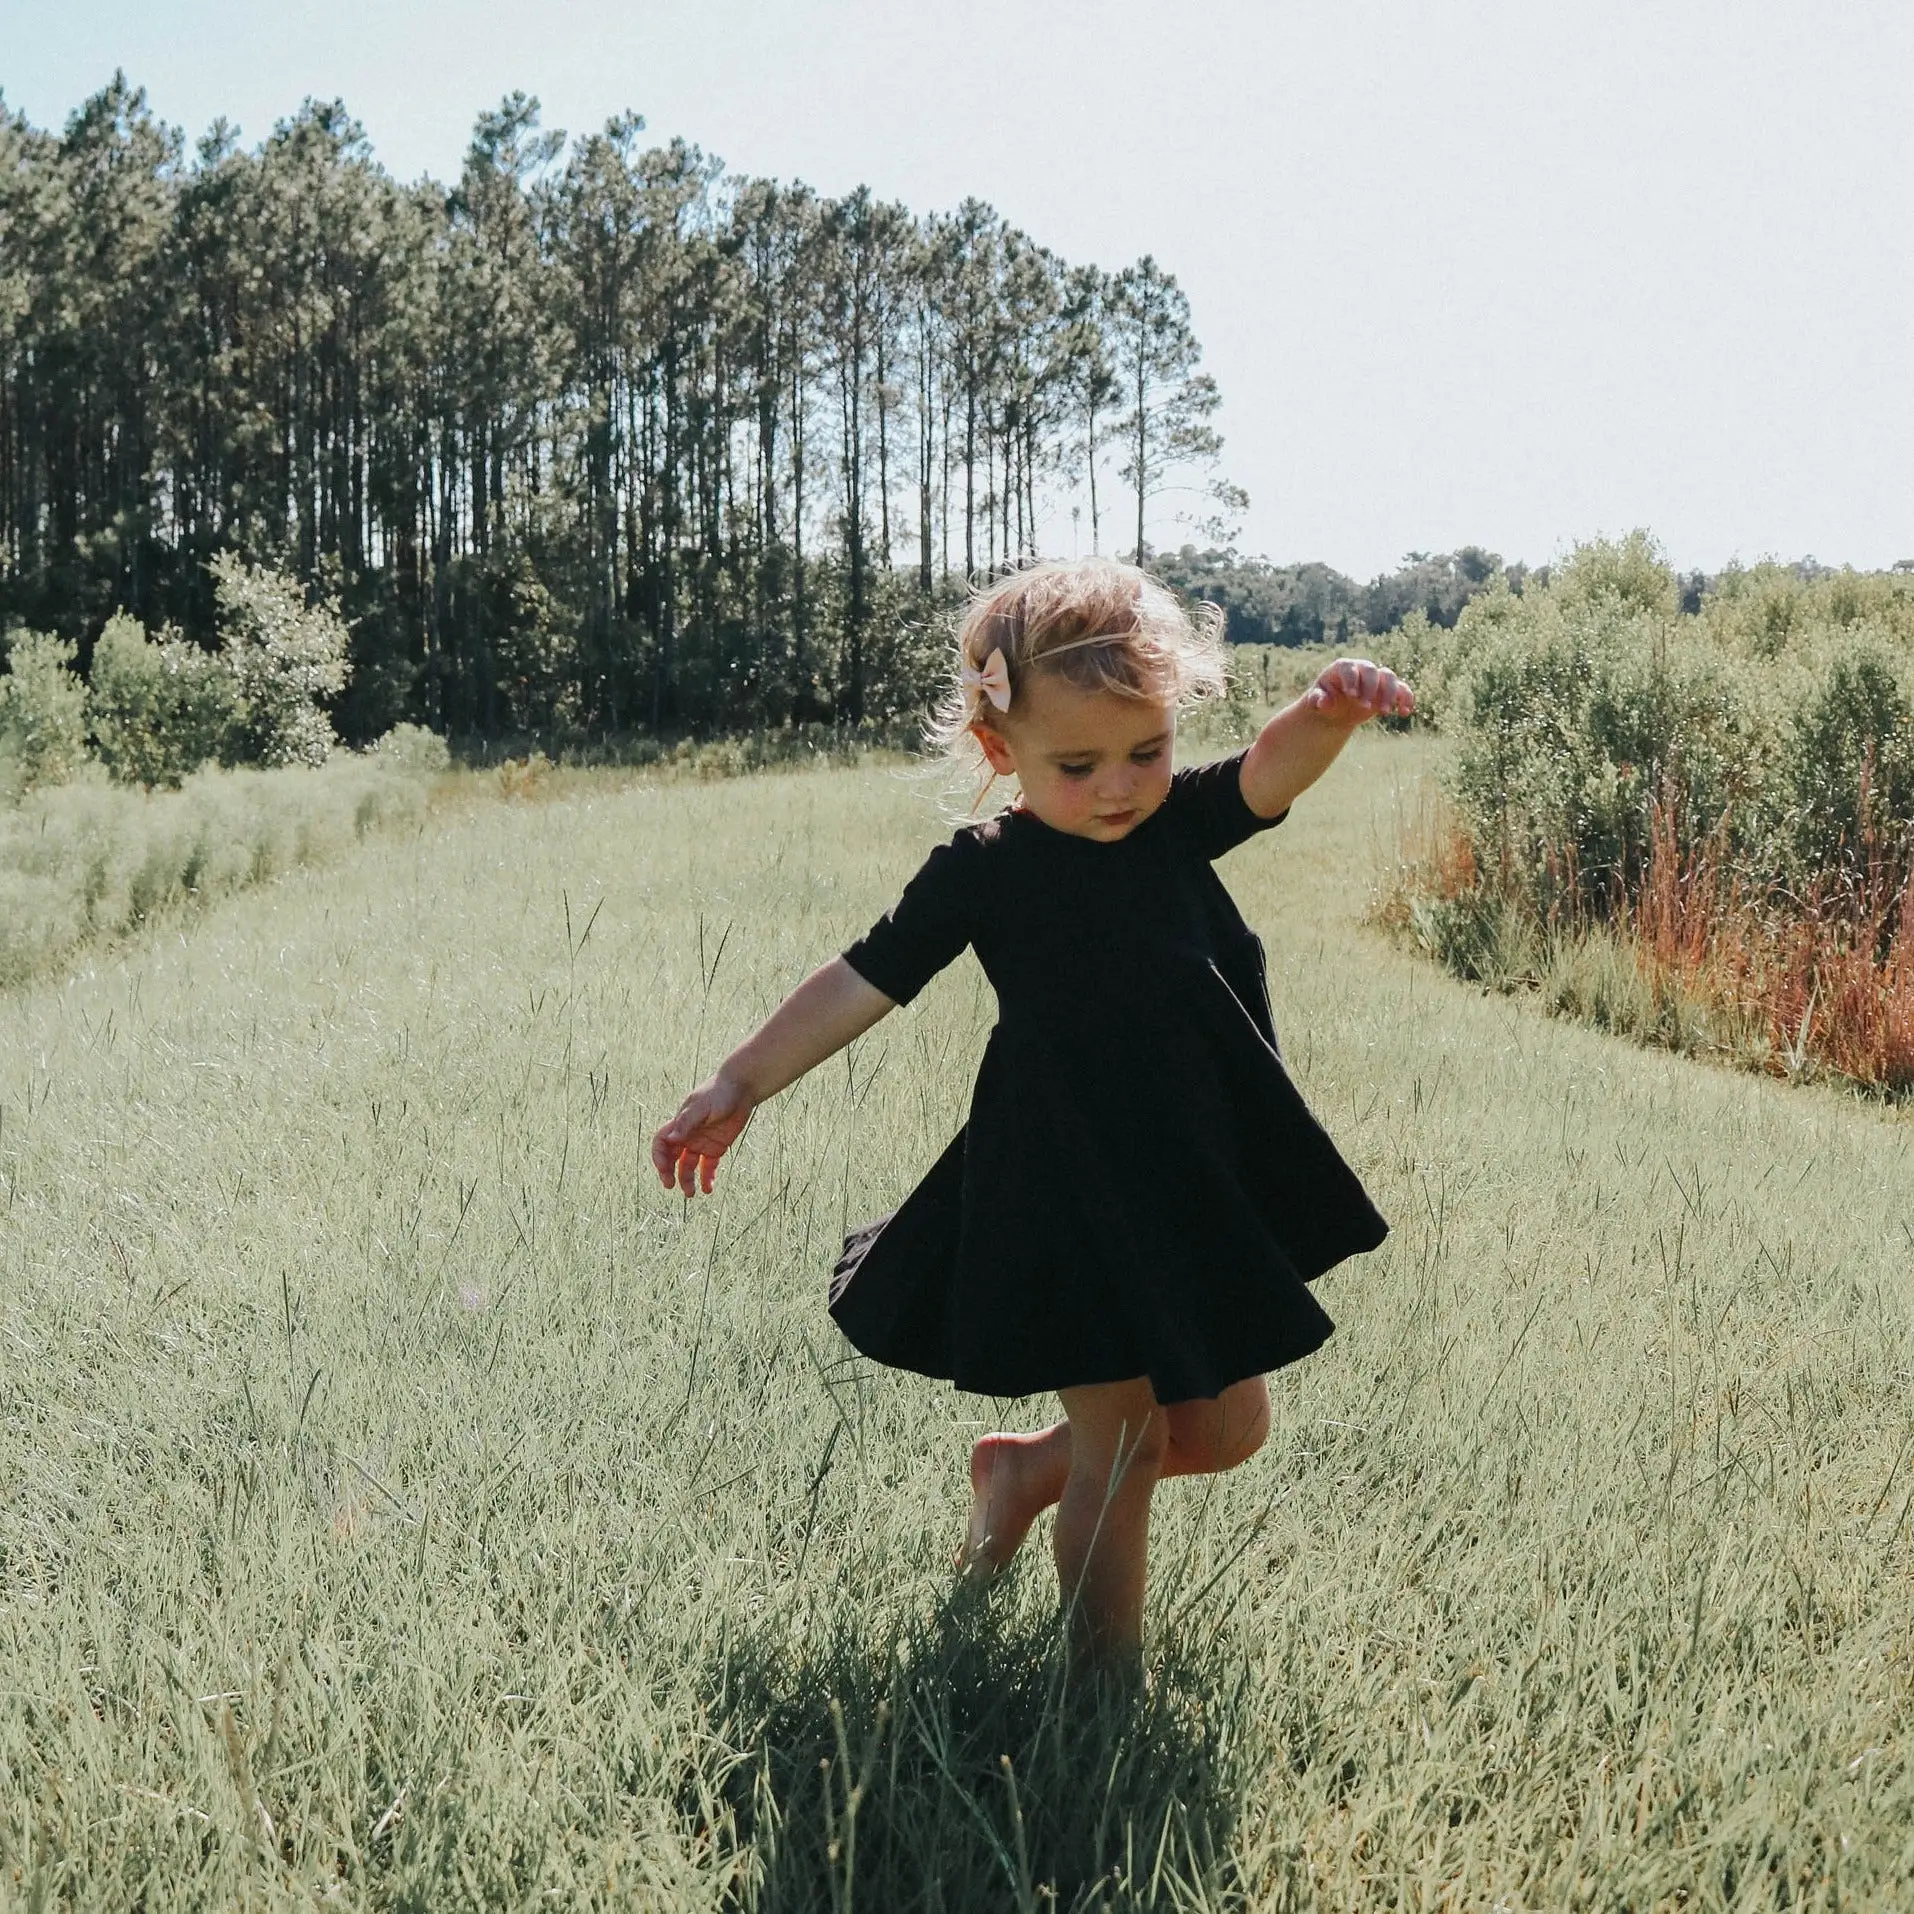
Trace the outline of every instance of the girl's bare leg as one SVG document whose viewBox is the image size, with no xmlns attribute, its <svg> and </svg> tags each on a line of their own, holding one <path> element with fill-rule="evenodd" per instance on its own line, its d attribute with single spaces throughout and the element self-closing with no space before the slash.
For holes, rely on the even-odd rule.
<svg viewBox="0 0 1914 1914">
<path fill-rule="evenodd" d="M 977 1440 L 969 1460 L 972 1498 L 966 1538 L 959 1560 L 963 1572 L 989 1579 L 1010 1563 L 1038 1515 L 1061 1500 L 1071 1468 L 1070 1422 L 1066 1419 L 1035 1433 L 992 1433 Z M 1179 1402 L 1163 1410 L 1170 1439 L 1160 1474 L 1165 1477 L 1219 1472 L 1235 1466 L 1259 1450 L 1270 1426 L 1266 1379 L 1256 1376 L 1230 1386 L 1217 1397 Z"/>
<path fill-rule="evenodd" d="M 1223 1472 L 1237 1466 L 1259 1450 L 1269 1431 L 1270 1405 L 1266 1379 L 1260 1374 L 1231 1385 L 1215 1398 L 1185 1400 L 1163 1410 L 1169 1424 L 1169 1446 L 1162 1473 L 1165 1477 Z"/>
<path fill-rule="evenodd" d="M 1169 1446 L 1169 1424 L 1146 1379 L 1060 1390 L 1070 1436 L 1070 1467 L 1057 1512 L 1054 1541 L 1060 1588 L 1073 1649 L 1091 1663 L 1122 1672 L 1136 1667 L 1140 1659 L 1150 1504 Z"/>
<path fill-rule="evenodd" d="M 962 1573 L 988 1580 L 1010 1563 L 1038 1514 L 1061 1499 L 1069 1470 L 1071 1449 L 1069 1423 L 1063 1420 L 1037 1433 L 994 1433 L 976 1441 L 969 1461 L 972 1498 L 965 1542 L 959 1560 Z"/>
</svg>

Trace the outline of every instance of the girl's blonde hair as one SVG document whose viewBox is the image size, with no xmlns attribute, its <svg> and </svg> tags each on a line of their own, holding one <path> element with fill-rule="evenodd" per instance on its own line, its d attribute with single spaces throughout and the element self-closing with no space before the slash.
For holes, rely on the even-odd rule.
<svg viewBox="0 0 1914 1914">
<path fill-rule="evenodd" d="M 1222 610 L 1205 602 L 1187 608 L 1164 584 L 1136 565 L 1102 557 L 1034 564 L 973 591 L 955 637 L 951 686 L 926 729 L 931 748 L 986 775 L 984 790 L 995 775 L 974 736 L 974 726 L 1001 729 L 1000 718 L 1013 714 L 1032 670 L 1052 672 L 1076 688 L 1180 706 L 1223 695 L 1228 687 Z M 995 651 L 1002 651 L 1012 699 L 1008 710 L 1000 714 L 977 679 Z"/>
</svg>

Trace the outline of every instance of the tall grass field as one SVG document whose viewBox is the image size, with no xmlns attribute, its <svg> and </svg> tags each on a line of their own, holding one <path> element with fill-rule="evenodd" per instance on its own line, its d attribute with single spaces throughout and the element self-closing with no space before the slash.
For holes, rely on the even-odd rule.
<svg viewBox="0 0 1914 1914">
<path fill-rule="evenodd" d="M 1386 1246 L 1320 1284 L 1339 1333 L 1277 1382 L 1271 1441 L 1240 1471 L 1158 1493 L 1148 1697 L 1102 1712 L 1061 1685 L 1044 1536 L 987 1599 L 953 1599 L 967 1449 L 982 1427 L 1034 1425 L 1050 1404 L 979 1401 L 854 1358 L 823 1306 L 840 1230 L 897 1202 L 961 1122 L 993 1001 L 971 958 L 758 1116 L 709 1200 L 666 1196 L 644 1162 L 649 1129 L 802 974 L 864 929 L 948 826 L 921 774 L 880 766 L 659 783 L 570 775 L 528 799 L 457 805 L 0 995 L 0 1904 L 10 1908 L 985 1910 L 1894 1909 L 1914 1899 L 1914 1116 L 1899 1108 L 1640 1049 L 1452 978 L 1369 923 L 1440 740 L 1362 737 L 1283 828 L 1232 853 L 1221 870 L 1269 949 L 1276 1017 L 1292 1072 L 1395 1226 Z"/>
</svg>

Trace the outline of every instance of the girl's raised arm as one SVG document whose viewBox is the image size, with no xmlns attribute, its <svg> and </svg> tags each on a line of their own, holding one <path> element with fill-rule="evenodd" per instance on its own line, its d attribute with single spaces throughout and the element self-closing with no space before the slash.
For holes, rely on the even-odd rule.
<svg viewBox="0 0 1914 1914">
<path fill-rule="evenodd" d="M 651 1159 L 665 1189 L 676 1183 L 686 1196 L 712 1189 L 718 1160 L 742 1132 L 755 1108 L 865 1032 L 896 1005 L 839 956 L 821 966 L 790 994 L 759 1030 L 729 1055 L 710 1078 L 687 1096 L 675 1116 L 654 1134 Z"/>
<path fill-rule="evenodd" d="M 1239 777 L 1243 796 L 1252 811 L 1268 819 L 1280 816 L 1303 791 L 1327 770 L 1351 735 L 1362 724 L 1379 715 L 1408 716 L 1415 708 L 1414 694 L 1389 669 L 1361 659 L 1341 659 L 1327 667 L 1310 690 L 1268 721 L 1244 757 Z"/>
</svg>

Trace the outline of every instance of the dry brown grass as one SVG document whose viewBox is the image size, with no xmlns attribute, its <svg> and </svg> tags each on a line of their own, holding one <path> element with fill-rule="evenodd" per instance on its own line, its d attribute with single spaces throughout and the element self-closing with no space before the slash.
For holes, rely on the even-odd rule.
<svg viewBox="0 0 1914 1914">
<path fill-rule="evenodd" d="M 1512 874 L 1483 869 L 1469 835 L 1445 808 L 1426 804 L 1404 830 L 1400 881 L 1379 913 L 1390 926 L 1419 932 L 1453 967 L 1491 982 L 1542 987 L 1581 947 L 1597 940 L 1618 947 L 1639 977 L 1647 1011 L 1636 1035 L 1726 1054 L 1781 1076 L 1824 1074 L 1897 1096 L 1914 1089 L 1914 864 L 1876 837 L 1851 868 L 1831 872 L 1803 894 L 1774 883 L 1753 886 L 1732 866 L 1725 824 L 1698 841 L 1683 831 L 1677 805 L 1659 800 L 1652 806 L 1642 867 L 1597 910 L 1573 867 L 1573 846 L 1554 852 L 1547 891 L 1556 901 L 1544 922 Z M 1583 997 L 1556 989 L 1549 994 L 1556 1007 L 1581 1008 Z M 1452 929 L 1459 922 L 1478 927 L 1475 943 Z M 1430 903 L 1449 907 L 1449 915 L 1430 918 Z M 1494 925 L 1494 941 L 1485 944 L 1478 928 Z M 1689 1014 L 1664 1014 L 1675 1003 Z"/>
</svg>

